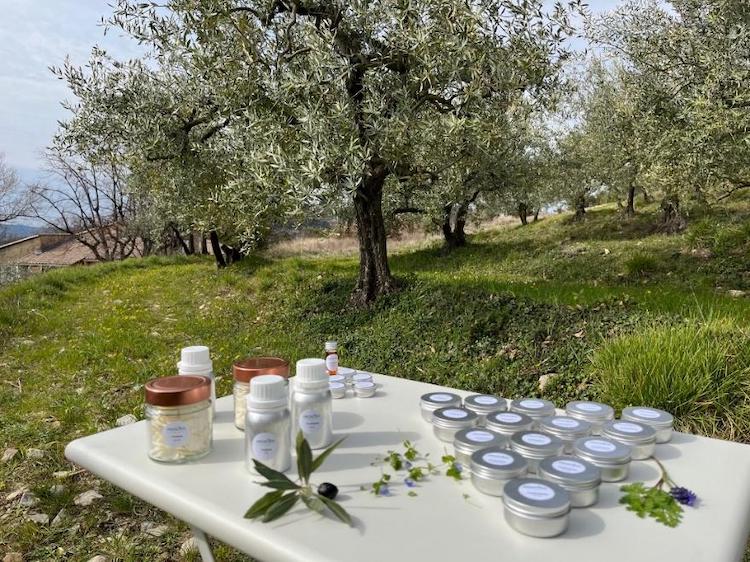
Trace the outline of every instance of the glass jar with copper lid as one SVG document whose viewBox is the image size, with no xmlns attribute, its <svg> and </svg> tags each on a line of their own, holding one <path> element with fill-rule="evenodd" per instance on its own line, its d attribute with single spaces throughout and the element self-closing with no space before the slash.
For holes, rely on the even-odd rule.
<svg viewBox="0 0 750 562">
<path fill-rule="evenodd" d="M 279 375 L 285 378 L 289 377 L 289 364 L 286 360 L 275 357 L 249 357 L 242 360 L 234 362 L 232 368 L 234 383 L 233 391 L 234 401 L 235 426 L 239 429 L 244 431 L 245 426 L 246 408 L 246 398 L 250 392 L 250 380 L 258 375 L 271 374 Z"/>
<path fill-rule="evenodd" d="M 211 383 L 209 378 L 199 375 L 183 375 L 154 379 L 146 383 L 145 388 L 146 413 L 149 439 L 148 447 L 148 456 L 153 460 L 166 463 L 181 463 L 200 458 L 208 454 L 211 448 L 213 416 L 211 408 Z"/>
</svg>

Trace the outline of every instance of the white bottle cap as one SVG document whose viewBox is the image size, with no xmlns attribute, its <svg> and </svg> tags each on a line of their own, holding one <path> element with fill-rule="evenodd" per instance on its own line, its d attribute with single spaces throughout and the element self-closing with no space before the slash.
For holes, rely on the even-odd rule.
<svg viewBox="0 0 750 562">
<path fill-rule="evenodd" d="M 212 361 L 210 358 L 210 352 L 208 346 L 190 346 L 181 349 L 181 359 L 177 364 L 179 374 L 207 375 L 212 373 L 213 367 Z"/>
<path fill-rule="evenodd" d="M 330 340 L 325 342 L 325 350 L 328 351 L 333 351 L 337 349 L 337 341 L 335 340 Z"/>
<path fill-rule="evenodd" d="M 284 378 L 278 375 L 269 374 L 253 377 L 250 382 L 250 393 L 246 398 L 246 402 L 248 409 L 270 409 L 288 405 L 288 391 Z"/>
<path fill-rule="evenodd" d="M 296 366 L 295 389 L 316 389 L 320 387 L 324 388 L 328 388 L 329 377 L 326 370 L 326 364 L 323 359 L 315 358 L 297 360 Z"/>
</svg>

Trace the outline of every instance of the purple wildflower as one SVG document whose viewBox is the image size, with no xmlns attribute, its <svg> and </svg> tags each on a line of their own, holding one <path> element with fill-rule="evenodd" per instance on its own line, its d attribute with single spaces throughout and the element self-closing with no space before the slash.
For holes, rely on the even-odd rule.
<svg viewBox="0 0 750 562">
<path fill-rule="evenodd" d="M 671 495 L 675 500 L 681 504 L 693 507 L 697 501 L 697 497 L 695 493 L 684 487 L 675 486 L 670 489 Z"/>
<path fill-rule="evenodd" d="M 463 471 L 463 467 L 461 463 L 457 462 L 453 462 L 454 466 L 459 473 L 460 473 Z"/>
<path fill-rule="evenodd" d="M 381 496 L 390 496 L 390 491 L 388 485 L 382 485 L 379 490 L 378 494 Z"/>
<path fill-rule="evenodd" d="M 416 486 L 416 483 L 412 478 L 408 477 L 404 479 L 404 482 L 407 486 L 408 487 L 412 488 Z"/>
<path fill-rule="evenodd" d="M 407 460 L 405 460 L 403 464 L 405 469 L 407 470 L 411 470 L 412 466 L 413 466 L 411 462 Z"/>
</svg>

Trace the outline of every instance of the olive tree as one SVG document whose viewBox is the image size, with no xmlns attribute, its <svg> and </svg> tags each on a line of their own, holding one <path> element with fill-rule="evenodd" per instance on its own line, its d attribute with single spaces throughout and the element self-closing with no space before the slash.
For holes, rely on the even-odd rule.
<svg viewBox="0 0 750 562">
<path fill-rule="evenodd" d="M 60 72 L 78 98 L 62 134 L 88 143 L 99 134 L 122 144 L 132 169 L 155 169 L 166 177 L 159 185 L 163 197 L 182 201 L 193 221 L 209 228 L 226 228 L 249 244 L 275 221 L 301 215 L 307 206 L 348 194 L 354 207 L 359 243 L 360 266 L 354 297 L 363 304 L 396 287 L 388 264 L 383 209 L 384 194 L 399 185 L 399 179 L 434 172 L 432 159 L 420 163 L 419 154 L 424 142 L 445 142 L 473 113 L 493 99 L 503 104 L 548 83 L 550 65 L 570 28 L 568 7 L 558 5 L 546 14 L 540 0 L 436 0 L 357 2 L 315 0 L 169 0 L 160 3 L 117 0 L 110 22 L 149 48 L 149 60 L 122 63 L 96 51 L 87 70 L 66 65 Z"/>
<path fill-rule="evenodd" d="M 680 205 L 687 198 L 704 202 L 718 201 L 750 186 L 750 145 L 747 141 L 750 119 L 750 11 L 745 0 L 675 0 L 663 3 L 652 0 L 648 2 L 630 2 L 611 14 L 593 23 L 591 36 L 622 62 L 630 83 L 636 85 L 644 106 L 651 108 L 638 122 L 646 131 L 640 138 L 641 150 L 649 152 L 648 164 L 639 171 L 643 179 L 661 191 L 665 226 L 678 229 L 684 222 Z"/>
</svg>

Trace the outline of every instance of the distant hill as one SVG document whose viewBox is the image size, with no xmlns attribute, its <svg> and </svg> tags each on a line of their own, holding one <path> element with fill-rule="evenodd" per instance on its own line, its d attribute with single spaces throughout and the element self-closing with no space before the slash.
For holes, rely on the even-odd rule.
<svg viewBox="0 0 750 562">
<path fill-rule="evenodd" d="M 15 240 L 31 236 L 46 229 L 44 227 L 19 224 L 4 224 L 0 223 L 0 244 L 6 243 Z"/>
</svg>

